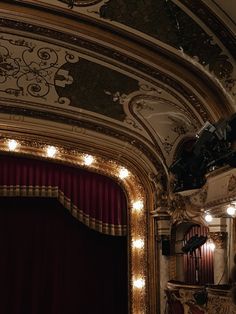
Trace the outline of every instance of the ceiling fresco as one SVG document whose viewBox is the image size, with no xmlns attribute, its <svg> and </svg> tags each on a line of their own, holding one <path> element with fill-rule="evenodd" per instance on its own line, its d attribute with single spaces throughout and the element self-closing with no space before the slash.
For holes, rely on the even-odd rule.
<svg viewBox="0 0 236 314">
<path fill-rule="evenodd" d="M 70 63 L 67 63 L 62 66 L 61 70 L 75 78 L 71 84 L 66 86 L 57 86 L 55 87 L 60 98 L 63 97 L 70 99 L 70 106 L 84 109 L 98 113 L 121 121 L 125 121 L 125 113 L 122 104 L 120 104 L 120 98 L 125 96 L 139 89 L 139 82 L 135 80 L 109 68 L 81 58 L 79 62 L 74 64 Z"/>
<path fill-rule="evenodd" d="M 139 78 L 135 78 L 103 65 L 85 59 L 85 55 L 55 44 L 21 36 L 2 32 L 0 38 L 0 102 L 14 105 L 14 113 L 22 114 L 22 109 L 17 110 L 16 104 L 24 104 L 24 114 L 43 118 L 42 114 L 33 114 L 32 109 L 27 113 L 25 108 L 39 108 L 43 106 L 44 110 L 53 109 L 57 115 L 68 107 L 68 112 L 73 112 L 74 116 L 79 118 L 81 113 L 92 114 L 98 114 L 104 118 L 113 120 L 113 125 L 117 121 L 124 124 L 127 129 L 151 141 L 156 148 L 161 146 L 168 159 L 172 155 L 175 144 L 184 136 L 193 132 L 197 126 L 201 125 L 196 113 L 191 112 L 190 108 L 186 107 L 181 100 L 176 98 L 163 88 L 150 86 Z M 6 112 L 7 106 L 1 105 L 1 111 Z M 51 114 L 46 117 L 52 120 L 57 119 Z M 9 107 L 7 112 L 12 112 Z"/>
<path fill-rule="evenodd" d="M 90 21 L 94 25 L 99 21 L 98 31 L 106 30 L 109 34 L 110 43 L 100 42 L 93 38 L 86 39 L 80 36 L 79 28 L 73 32 L 65 32 L 43 24 L 26 21 L 21 16 L 17 22 L 8 17 L 0 20 L 1 33 L 0 38 L 0 92 L 1 112 L 14 110 L 14 114 L 22 114 L 73 124 L 77 127 L 81 126 L 90 128 L 88 121 L 95 121 L 94 130 L 119 137 L 126 141 L 125 133 L 134 139 L 128 141 L 140 147 L 138 139 L 160 153 L 166 164 L 170 164 L 178 145 L 184 138 L 193 136 L 205 121 L 213 119 L 214 115 L 207 107 L 207 94 L 202 93 L 197 84 L 194 88 L 187 74 L 169 72 L 154 65 L 149 65 L 139 57 L 135 50 L 130 49 L 134 56 L 123 53 L 123 47 L 112 47 L 112 33 L 137 40 L 154 54 L 156 47 L 148 45 L 152 42 L 158 43 L 182 59 L 198 71 L 202 72 L 233 102 L 236 97 L 235 62 L 229 52 L 207 27 L 178 5 L 178 1 L 162 0 L 129 1 L 119 0 L 45 0 L 39 1 L 10 1 L 40 12 L 64 14 L 74 23 L 87 16 L 92 17 Z M 193 9 L 187 0 L 181 1 Z M 110 130 L 104 128 L 105 124 L 109 125 Z M 229 45 L 233 49 L 234 42 Z M 70 115 L 67 121 L 66 115 Z"/>
<path fill-rule="evenodd" d="M 150 0 L 140 1 L 132 0 L 128 1 L 124 0 L 57 0 L 28 1 L 22 0 L 21 3 L 37 3 L 37 7 L 46 4 L 51 8 L 63 10 L 65 14 L 80 14 L 89 16 L 93 18 L 127 31 L 147 40 L 155 43 L 156 41 L 164 43 L 177 50 L 177 53 L 190 62 L 189 57 L 204 70 L 210 74 L 211 79 L 219 80 L 226 92 L 233 98 L 236 93 L 236 68 L 235 64 L 236 46 L 236 38 L 225 26 L 224 21 L 221 21 L 202 1 L 196 2 L 188 0 L 180 0 L 176 1 L 166 0 Z"/>
<path fill-rule="evenodd" d="M 155 280 L 151 278 L 146 266 L 154 258 L 149 256 L 155 245 L 154 224 L 147 225 L 157 216 L 167 218 L 166 209 L 176 209 L 173 215 L 183 214 L 186 207 L 182 197 L 172 199 L 173 177 L 169 169 L 186 140 L 192 141 L 205 122 L 215 123 L 221 118 L 226 118 L 236 112 L 236 36 L 206 3 L 219 2 L 218 0 L 23 0 L 0 0 L 0 135 L 5 153 L 33 154 L 33 158 L 54 158 L 58 165 L 66 160 L 76 166 L 87 166 L 84 157 L 91 154 L 94 160 L 90 171 L 97 171 L 98 163 L 102 159 L 101 170 L 103 166 L 107 175 L 115 176 L 109 169 L 115 165 L 116 177 L 118 181 L 129 185 L 131 198 L 127 193 L 130 203 L 130 217 L 135 216 L 135 223 L 131 220 L 130 236 L 144 238 L 150 235 L 154 243 L 146 242 L 140 259 L 134 264 L 131 257 L 130 274 L 134 277 L 133 264 L 141 278 L 148 278 L 144 294 L 134 292 L 136 309 L 132 313 L 156 313 L 156 304 L 152 305 L 151 299 L 156 300 Z M 7 139 L 15 139 L 19 145 L 12 152 Z M 56 155 L 52 157 L 46 153 L 50 146 L 55 146 Z M 83 157 L 83 164 L 78 162 L 78 151 Z M 128 172 L 128 177 L 120 176 L 121 172 Z"/>
</svg>

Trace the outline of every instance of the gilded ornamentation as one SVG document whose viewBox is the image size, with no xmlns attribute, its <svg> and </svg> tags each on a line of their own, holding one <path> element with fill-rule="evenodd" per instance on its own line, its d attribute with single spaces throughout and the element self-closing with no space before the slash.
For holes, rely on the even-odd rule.
<svg viewBox="0 0 236 314">
<path fill-rule="evenodd" d="M 230 295 L 226 296 L 221 296 L 216 293 L 217 294 L 211 295 L 209 292 L 208 294 L 207 313 L 216 314 L 226 314 L 230 313 L 231 314 L 236 314 L 236 308 L 233 304 Z"/>
<path fill-rule="evenodd" d="M 75 167 L 82 167 L 89 168 L 93 171 L 106 175 L 115 179 L 123 186 L 127 193 L 129 208 L 129 264 L 130 284 L 129 289 L 131 297 L 131 309 L 130 313 L 147 313 L 147 287 L 148 283 L 147 262 L 147 219 L 144 188 L 138 177 L 130 171 L 129 177 L 125 180 L 120 180 L 119 177 L 120 164 L 113 160 L 108 160 L 100 156 L 96 156 L 94 164 L 87 166 L 84 163 L 84 152 L 81 153 L 77 147 L 70 147 L 56 146 L 59 152 L 53 159 L 49 157 L 49 160 L 72 165 Z M 20 149 L 13 154 L 19 154 L 19 156 L 32 156 L 41 159 L 48 159 L 45 154 L 45 148 L 49 143 L 37 140 L 37 138 L 33 139 L 18 138 L 14 138 L 19 141 Z M 144 242 L 144 247 L 138 252 L 132 248 L 132 240 L 138 238 L 142 238 Z M 10 153 L 7 144 L 8 137 L 2 134 L 3 139 L 0 142 L 0 151 L 6 153 Z M 135 201 L 139 201 L 144 204 L 144 208 L 140 211 L 137 212 L 132 209 L 132 203 Z M 131 284 L 138 279 L 143 281 L 144 285 L 142 288 L 136 288 Z M 0 188 L 0 191 L 11 197 L 12 190 L 11 188 L 8 190 L 3 188 L 2 192 Z"/>
<path fill-rule="evenodd" d="M 60 69 L 66 63 L 73 63 L 78 61 L 78 56 L 77 54 L 62 48 L 49 45 L 45 46 L 45 44 L 39 41 L 27 39 L 17 36 L 2 33 L 0 37 L 0 95 L 3 97 L 18 98 L 29 101 L 36 101 L 42 103 L 49 101 L 56 104 L 69 104 L 69 99 L 64 97 L 59 97 L 56 91 L 56 86 L 63 88 L 67 85 L 72 84 L 73 80 L 68 71 Z"/>
<path fill-rule="evenodd" d="M 24 117 L 24 116 L 37 118 L 39 119 L 43 119 L 64 124 L 71 125 L 73 131 L 84 133 L 86 129 L 105 134 L 106 135 L 118 139 L 127 143 L 133 150 L 137 150 L 137 152 L 141 152 L 146 155 L 148 159 L 152 162 L 155 167 L 159 169 L 160 167 L 160 162 L 149 148 L 148 146 L 138 139 L 134 139 L 133 137 L 128 134 L 114 129 L 108 125 L 100 125 L 94 122 L 90 121 L 80 120 L 75 117 L 73 118 L 54 113 L 24 108 L 13 106 L 7 106 L 0 104 L 0 113 L 6 113 L 11 115 Z"/>
<path fill-rule="evenodd" d="M 217 249 L 224 249 L 226 246 L 227 235 L 228 236 L 227 232 L 210 232 L 210 237 L 213 241 L 216 246 Z"/>
<path fill-rule="evenodd" d="M 179 223 L 187 221 L 190 221 L 202 224 L 204 224 L 204 219 L 200 210 L 198 207 L 194 206 L 189 202 L 189 198 L 187 196 L 183 196 L 177 193 L 170 195 L 169 204 L 169 215 L 171 216 L 171 220 L 173 224 L 176 223 L 180 224 Z"/>
<path fill-rule="evenodd" d="M 154 194 L 154 201 L 153 199 L 154 205 L 154 210 L 156 210 L 160 207 L 164 207 L 167 206 L 167 202 L 168 200 L 167 196 L 166 181 L 166 176 L 163 170 L 160 170 L 156 175 L 152 173 L 151 173 L 148 175 L 151 182 L 153 183 L 155 191 Z"/>
<path fill-rule="evenodd" d="M 178 194 L 174 194 L 169 202 L 169 212 L 173 224 L 177 222 L 179 223 L 181 222 L 190 220 L 190 218 L 187 213 L 186 208 L 186 199 L 180 195 Z"/>
</svg>

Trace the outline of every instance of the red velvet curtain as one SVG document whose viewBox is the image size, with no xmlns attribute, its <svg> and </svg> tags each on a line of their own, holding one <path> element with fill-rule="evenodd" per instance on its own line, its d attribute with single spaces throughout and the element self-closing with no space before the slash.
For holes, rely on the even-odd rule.
<svg viewBox="0 0 236 314">
<path fill-rule="evenodd" d="M 213 253 L 206 243 L 202 246 L 201 246 L 199 251 L 197 250 L 198 261 L 199 265 L 199 284 L 210 284 L 214 283 L 213 260 Z M 185 282 L 189 284 L 197 284 L 196 279 L 196 268 L 194 255 L 192 256 L 189 254 L 184 256 L 185 281 Z M 183 239 L 187 242 L 191 237 L 196 235 L 201 236 L 199 235 L 207 236 L 208 228 L 203 226 L 196 225 L 190 228 Z"/>
<path fill-rule="evenodd" d="M 127 262 L 126 237 L 116 237 L 101 234 L 88 228 L 70 215 L 57 200 L 44 198 L 2 198 L 0 200 L 0 309 L 0 314 L 123 314 L 127 313 Z M 26 182 L 22 176 L 18 183 Z M 26 166 L 23 171 L 28 171 Z M 8 181 L 9 185 L 14 181 Z"/>
<path fill-rule="evenodd" d="M 0 158 L 0 194 L 6 196 L 32 196 L 57 197 L 64 207 L 70 210 L 73 216 L 91 228 L 100 232 L 112 235 L 126 235 L 127 205 L 126 195 L 119 185 L 111 179 L 96 173 L 90 172 L 85 170 L 45 161 L 2 155 Z"/>
</svg>

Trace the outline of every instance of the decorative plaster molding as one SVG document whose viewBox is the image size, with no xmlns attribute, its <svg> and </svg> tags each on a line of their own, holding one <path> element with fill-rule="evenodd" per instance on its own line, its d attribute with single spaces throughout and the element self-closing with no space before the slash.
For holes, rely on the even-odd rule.
<svg viewBox="0 0 236 314">
<path fill-rule="evenodd" d="M 171 220 L 172 224 L 180 224 L 183 222 L 191 221 L 190 222 L 202 224 L 204 225 L 205 223 L 202 213 L 201 209 L 197 207 L 192 205 L 187 197 L 184 197 L 179 194 L 175 193 L 177 194 L 171 195 L 171 199 L 169 201 L 169 208 L 168 212 L 171 217 Z"/>
<path fill-rule="evenodd" d="M 66 70 L 61 68 L 67 63 L 75 63 L 79 61 L 78 53 L 55 45 L 51 45 L 41 41 L 13 35 L 1 32 L 0 41 L 0 97 L 40 103 L 47 103 L 49 102 L 56 105 L 68 105 L 71 101 L 65 97 L 59 97 L 56 90 L 56 86 L 63 88 L 67 85 L 72 84 L 73 79 Z"/>
<path fill-rule="evenodd" d="M 186 198 L 186 202 L 200 211 L 203 208 L 207 210 L 211 210 L 212 213 L 216 212 L 217 216 L 219 216 L 221 211 L 223 215 L 224 214 L 220 208 L 221 207 L 228 204 L 236 199 L 236 169 L 234 168 L 224 167 L 213 172 L 207 175 L 207 182 L 202 188 L 197 191 L 192 192 L 191 190 L 177 193 L 175 193 L 181 195 Z"/>
<path fill-rule="evenodd" d="M 199 97 L 188 88 L 168 74 L 163 72 L 159 69 L 152 67 L 129 56 L 117 50 L 107 47 L 105 47 L 97 42 L 93 42 L 90 40 L 86 40 L 77 35 L 73 34 L 63 33 L 55 30 L 40 26 L 37 26 L 33 24 L 2 18 L 0 20 L 0 26 L 3 27 L 10 28 L 27 32 L 40 34 L 46 38 L 52 38 L 71 45 L 72 44 L 81 48 L 92 51 L 99 54 L 99 55 L 108 57 L 125 65 L 133 68 L 146 75 L 155 79 L 164 84 L 161 88 L 166 88 L 166 86 L 178 93 L 187 100 L 198 113 L 203 120 L 204 121 L 211 120 L 211 115 L 210 113 Z M 151 80 L 152 84 L 157 84 L 155 81 Z M 142 79 L 149 79 L 146 77 Z"/>
</svg>

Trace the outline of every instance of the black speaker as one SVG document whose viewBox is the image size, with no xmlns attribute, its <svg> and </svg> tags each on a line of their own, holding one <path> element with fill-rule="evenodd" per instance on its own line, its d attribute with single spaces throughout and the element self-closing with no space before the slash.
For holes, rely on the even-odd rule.
<svg viewBox="0 0 236 314">
<path fill-rule="evenodd" d="M 170 254 L 170 242 L 169 238 L 167 238 L 163 237 L 162 240 L 162 255 L 169 256 Z"/>
</svg>

